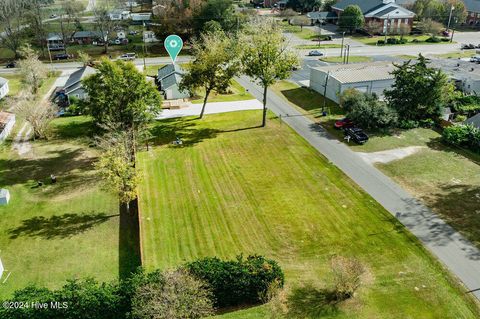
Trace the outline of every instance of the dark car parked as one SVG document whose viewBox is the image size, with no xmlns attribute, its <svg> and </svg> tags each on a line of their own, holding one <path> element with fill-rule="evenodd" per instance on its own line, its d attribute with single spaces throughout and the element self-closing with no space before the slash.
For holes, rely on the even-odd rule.
<svg viewBox="0 0 480 319">
<path fill-rule="evenodd" d="M 67 54 L 57 54 L 53 56 L 53 59 L 58 60 L 62 60 L 69 59 L 69 55 Z"/>
<path fill-rule="evenodd" d="M 361 129 L 359 128 L 351 127 L 349 128 L 345 128 L 344 133 L 347 138 L 347 140 L 350 139 L 359 144 L 363 144 L 367 142 L 369 138 L 367 134 Z"/>
<path fill-rule="evenodd" d="M 16 66 L 16 62 L 14 61 L 9 62 L 6 66 L 6 68 L 15 68 Z"/>
</svg>

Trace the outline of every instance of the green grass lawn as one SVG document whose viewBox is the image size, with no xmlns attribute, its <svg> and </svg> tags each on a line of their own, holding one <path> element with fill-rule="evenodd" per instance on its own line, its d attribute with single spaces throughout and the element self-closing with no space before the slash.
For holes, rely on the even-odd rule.
<svg viewBox="0 0 480 319">
<path fill-rule="evenodd" d="M 372 60 L 372 58 L 371 57 L 363 56 L 349 56 L 349 63 L 358 63 L 371 62 Z M 343 63 L 344 59 L 343 57 L 337 56 L 333 56 L 331 57 L 321 57 L 320 60 L 325 62 L 334 63 Z"/>
<path fill-rule="evenodd" d="M 407 35 L 403 38 L 407 40 L 407 43 L 403 44 L 384 44 L 388 46 L 415 45 L 423 44 L 421 45 L 430 44 L 452 44 L 449 42 L 443 42 L 443 41 L 436 43 L 426 42 L 426 40 L 431 37 L 428 35 Z M 369 45 L 377 45 L 378 40 L 383 40 L 386 38 L 383 36 L 375 36 L 371 37 L 363 36 L 353 36 L 352 39 L 363 43 Z M 412 42 L 415 38 L 418 42 Z M 397 39 L 400 39 L 400 36 L 396 36 Z M 455 41 L 452 43 L 456 43 Z"/>
<path fill-rule="evenodd" d="M 255 98 L 243 88 L 239 83 L 232 79 L 228 93 L 222 94 L 218 93 L 214 91 L 209 94 L 208 103 L 221 102 L 230 102 L 235 101 L 250 100 Z M 199 90 L 196 95 L 191 102 L 195 104 L 199 104 L 203 103 L 204 95 L 204 90 Z"/>
<path fill-rule="evenodd" d="M 434 57 L 439 58 L 454 59 L 465 58 L 469 58 L 475 55 L 475 50 L 463 50 L 459 52 L 452 52 L 441 54 L 434 55 Z"/>
<path fill-rule="evenodd" d="M 206 256 L 233 257 L 238 254 L 263 254 L 279 261 L 285 272 L 288 287 L 301 286 L 311 283 L 318 287 L 326 286 L 329 276 L 329 259 L 336 254 L 358 257 L 368 268 L 368 277 L 354 299 L 342 305 L 330 318 L 475 318 L 480 315 L 475 305 L 452 283 L 450 278 L 411 235 L 404 229 L 377 203 L 287 126 L 270 117 L 267 128 L 258 128 L 261 118 L 261 111 L 245 111 L 206 116 L 203 120 L 188 118 L 173 119 L 157 122 L 153 130 L 156 146 L 139 154 L 138 165 L 143 177 L 140 189 L 141 226 L 145 267 L 149 269 L 175 267 L 187 261 Z M 220 318 L 264 318 L 268 316 L 268 307 L 262 306 L 224 315 Z M 185 141 L 182 147 L 171 146 L 176 135 Z M 314 296 L 308 295 L 304 300 L 312 300 L 311 307 L 316 307 Z"/>
<path fill-rule="evenodd" d="M 158 76 L 158 69 L 164 66 L 166 64 L 158 64 L 156 65 L 148 65 L 146 66 L 146 70 L 144 70 L 144 73 L 149 76 Z"/>
<path fill-rule="evenodd" d="M 295 33 L 295 35 L 302 39 L 309 40 L 315 39 L 318 38 L 319 34 L 315 33 L 311 28 L 304 27 L 302 28 L 299 26 L 294 25 L 290 25 L 286 22 L 281 22 L 281 26 L 284 32 L 289 33 Z"/>
<path fill-rule="evenodd" d="M 21 75 L 17 73 L 12 73 L 14 74 L 8 73 L 5 74 L 1 74 L 0 76 L 8 80 L 9 80 L 9 96 L 14 96 L 20 91 L 21 87 Z"/>
<path fill-rule="evenodd" d="M 321 43 L 323 44 L 318 45 L 318 44 L 299 45 L 295 46 L 295 48 L 300 49 L 312 49 L 312 50 L 316 49 L 335 48 L 340 48 L 342 47 L 341 44 Z"/>
<path fill-rule="evenodd" d="M 53 123 L 52 137 L 47 141 L 35 141 L 31 152 L 20 157 L 12 148 L 11 141 L 0 145 L 0 188 L 7 188 L 11 195 L 11 202 L 6 206 L 1 206 L 0 235 L 1 258 L 7 272 L 11 272 L 9 279 L 2 286 L 0 297 L 7 297 L 16 289 L 22 288 L 31 282 L 52 288 L 61 286 L 67 279 L 90 276 L 102 281 L 110 280 L 119 277 L 119 255 L 128 255 L 119 248 L 119 228 L 118 203 L 115 196 L 101 189 L 100 183 L 92 165 L 97 156 L 97 151 L 88 147 L 85 135 L 91 128 L 91 121 L 84 117 L 56 119 Z M 50 184 L 49 179 L 50 174 L 56 175 L 59 181 L 55 184 Z M 38 180 L 44 181 L 45 185 L 41 187 L 35 187 Z"/>
</svg>

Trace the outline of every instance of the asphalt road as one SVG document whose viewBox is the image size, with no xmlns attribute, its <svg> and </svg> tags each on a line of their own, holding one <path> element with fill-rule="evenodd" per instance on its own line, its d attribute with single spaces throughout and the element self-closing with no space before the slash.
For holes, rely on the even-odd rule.
<svg viewBox="0 0 480 319">
<path fill-rule="evenodd" d="M 314 147 L 369 194 L 397 219 L 412 233 L 456 276 L 460 279 L 471 293 L 480 299 L 480 250 L 449 226 L 428 208 L 422 204 L 376 168 L 362 160 L 359 156 L 344 144 L 332 137 L 322 128 L 295 109 L 283 99 L 270 90 L 267 96 L 267 107 L 277 115 L 281 115 L 283 120 Z M 244 77 L 237 80 L 259 100 L 263 99 L 262 90 L 248 78 Z"/>
</svg>

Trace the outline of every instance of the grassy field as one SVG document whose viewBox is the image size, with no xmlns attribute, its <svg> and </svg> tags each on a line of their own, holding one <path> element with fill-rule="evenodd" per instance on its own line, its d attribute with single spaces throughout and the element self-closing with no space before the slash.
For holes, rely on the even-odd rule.
<svg viewBox="0 0 480 319">
<path fill-rule="evenodd" d="M 47 141 L 35 141 L 30 152 L 20 157 L 12 148 L 11 141 L 0 145 L 0 188 L 7 188 L 11 195 L 11 202 L 6 206 L 0 206 L 0 213 L 3 217 L 0 221 L 0 256 L 7 271 L 4 275 L 11 274 L 6 282 L 1 284 L 0 297 L 6 297 L 14 291 L 31 283 L 52 287 L 62 286 L 67 279 L 90 276 L 102 281 L 117 278 L 125 260 L 129 253 L 119 246 L 119 227 L 118 204 L 115 196 L 102 190 L 97 176 L 92 165 L 98 154 L 93 148 L 89 148 L 87 135 L 91 132 L 91 121 L 84 117 L 55 119 L 51 138 Z M 52 185 L 49 180 L 50 173 L 56 175 L 59 181 Z M 44 186 L 36 187 L 39 180 L 44 182 Z"/>
<path fill-rule="evenodd" d="M 465 58 L 469 58 L 475 55 L 475 50 L 463 50 L 460 52 L 452 52 L 441 54 L 434 55 L 434 57 L 439 58 L 454 59 Z"/>
<path fill-rule="evenodd" d="M 307 40 L 310 40 L 318 38 L 319 34 L 315 33 L 311 28 L 306 27 L 300 28 L 302 27 L 294 25 L 290 25 L 286 22 L 283 22 L 282 21 L 281 26 L 284 32 L 289 33 L 293 33 L 300 38 Z"/>
<path fill-rule="evenodd" d="M 440 42 L 436 43 L 426 42 L 426 40 L 431 37 L 428 35 L 407 35 L 402 38 L 407 39 L 407 43 L 403 44 L 385 44 L 386 46 L 413 45 L 438 44 L 452 44 L 449 42 Z M 363 36 L 353 36 L 352 39 L 363 43 L 369 45 L 377 45 L 378 40 L 383 40 L 386 38 L 383 36 L 375 36 L 371 37 Z M 411 42 L 416 39 L 419 42 Z M 400 36 L 396 36 L 397 39 L 400 39 Z"/>
<path fill-rule="evenodd" d="M 203 120 L 184 118 L 156 122 L 154 130 L 156 146 L 149 151 L 139 154 L 138 166 L 142 172 L 143 180 L 140 190 L 141 222 L 145 266 L 149 269 L 174 267 L 187 261 L 206 256 L 233 257 L 238 254 L 263 254 L 279 261 L 285 272 L 288 287 L 312 284 L 320 288 L 329 283 L 329 259 L 336 254 L 358 257 L 368 268 L 368 275 L 356 297 L 344 304 L 330 317 L 339 318 L 475 318 L 480 315 L 475 305 L 449 281 L 448 276 L 408 232 L 381 207 L 290 129 L 271 117 L 266 128 L 257 128 L 261 118 L 260 110 L 209 115 Z M 268 307 L 262 306 L 221 316 L 221 318 L 264 318 L 268 316 Z M 318 308 L 314 290 L 303 298 L 309 305 L 304 317 L 311 318 L 311 309 Z M 182 147 L 171 146 L 176 135 L 185 141 Z"/>
<path fill-rule="evenodd" d="M 295 48 L 300 49 L 315 49 L 334 48 L 340 48 L 342 47 L 341 44 L 322 43 L 323 44 L 317 45 L 319 44 L 303 45 L 299 45 L 295 46 Z"/>
<path fill-rule="evenodd" d="M 226 94 L 220 94 L 216 92 L 211 92 L 208 99 L 208 103 L 221 102 L 230 102 L 235 101 L 250 100 L 255 98 L 243 88 L 239 83 L 234 80 L 232 80 L 229 90 Z M 204 90 L 199 90 L 196 95 L 191 102 L 195 104 L 199 104 L 203 103 L 204 95 Z"/>
<path fill-rule="evenodd" d="M 372 58 L 371 57 L 363 56 L 349 56 L 349 63 L 358 63 L 371 62 L 372 60 Z M 323 57 L 319 59 L 322 61 L 332 63 L 343 63 L 344 59 L 343 57 L 335 56 L 333 57 Z"/>
</svg>

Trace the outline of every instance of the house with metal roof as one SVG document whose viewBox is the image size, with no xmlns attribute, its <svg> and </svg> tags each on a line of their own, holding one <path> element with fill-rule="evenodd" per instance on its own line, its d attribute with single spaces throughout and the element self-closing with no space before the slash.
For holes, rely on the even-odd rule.
<svg viewBox="0 0 480 319">
<path fill-rule="evenodd" d="M 468 125 L 472 125 L 477 128 L 480 129 L 480 113 L 479 113 L 468 119 L 463 122 L 464 124 Z"/>
<path fill-rule="evenodd" d="M 160 90 L 163 94 L 166 100 L 177 99 L 181 99 L 190 97 L 190 93 L 187 91 L 182 91 L 178 88 L 184 74 L 184 70 L 178 65 L 174 64 L 169 64 L 164 66 L 158 70 L 157 81 Z"/>
<path fill-rule="evenodd" d="M 412 26 L 415 14 L 401 5 L 397 4 L 395 0 L 340 0 L 339 2 L 332 6 L 332 11 L 340 16 L 348 5 L 358 5 L 362 11 L 365 18 L 365 22 L 368 23 L 373 21 L 383 24 L 383 30 L 384 34 L 388 30 L 389 33 L 393 33 L 401 30 L 400 29 L 402 24 Z"/>
<path fill-rule="evenodd" d="M 105 38 L 102 32 L 98 31 L 78 31 L 73 34 L 72 39 L 72 40 L 78 44 L 90 44 L 95 41 L 102 40 Z"/>
<path fill-rule="evenodd" d="M 395 67 L 391 62 L 375 62 L 371 63 L 364 63 L 341 65 L 334 65 L 310 68 L 310 88 L 325 96 L 334 102 L 339 103 L 341 94 L 348 89 L 355 89 L 364 92 L 377 94 L 382 99 L 384 90 L 391 88 L 394 83 L 394 76 L 391 74 Z"/>
<path fill-rule="evenodd" d="M 7 79 L 0 77 L 0 99 L 4 98 L 9 92 L 9 84 Z"/>
<path fill-rule="evenodd" d="M 479 25 L 480 23 L 480 0 L 463 0 L 464 3 L 467 11 L 467 14 L 466 23 L 470 25 Z"/>
</svg>

